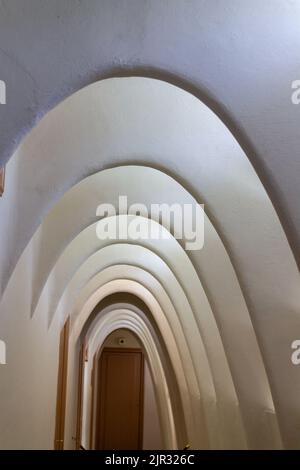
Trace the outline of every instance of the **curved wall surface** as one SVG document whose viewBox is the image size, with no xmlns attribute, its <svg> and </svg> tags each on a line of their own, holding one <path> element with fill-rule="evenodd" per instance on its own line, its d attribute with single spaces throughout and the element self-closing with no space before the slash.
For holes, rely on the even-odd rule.
<svg viewBox="0 0 300 470">
<path fill-rule="evenodd" d="M 109 0 L 55 0 L 50 3 L 28 0 L 21 7 L 19 0 L 2 0 L 0 7 L 1 78 L 7 85 L 7 105 L 0 107 L 0 162 L 7 161 L 22 138 L 46 112 L 66 97 L 94 81 L 112 76 L 141 75 L 167 81 L 191 92 L 214 109 L 232 131 L 243 147 L 263 180 L 274 204 L 279 212 L 290 241 L 299 260 L 300 233 L 299 188 L 299 107 L 291 103 L 292 82 L 298 78 L 300 65 L 299 52 L 300 41 L 299 30 L 299 2 L 263 2 L 256 0 L 247 3 L 228 0 L 225 4 L 215 0 L 209 2 L 194 0 L 187 2 L 125 0 L 121 3 Z"/>
<path fill-rule="evenodd" d="M 11 407 L 16 421 L 31 417 L 35 430 L 30 438 L 21 425 L 13 444 L 27 449 L 35 439 L 39 447 L 52 447 L 53 436 L 59 332 L 67 316 L 71 317 L 69 393 L 76 382 L 76 358 L 79 337 L 87 319 L 102 298 L 119 291 L 132 293 L 144 300 L 150 310 L 148 344 L 154 341 L 151 331 L 159 330 L 161 349 L 155 355 L 157 363 L 164 364 L 161 350 L 166 349 L 175 372 L 188 437 L 194 448 L 276 448 L 297 446 L 297 432 L 300 413 L 298 390 L 300 385 L 297 371 L 289 359 L 290 345 L 300 327 L 299 309 L 300 301 L 299 274 L 294 257 L 271 201 L 244 152 L 231 133 L 214 113 L 194 96 L 177 87 L 158 80 L 133 77 L 102 80 L 78 92 L 47 114 L 21 145 L 7 166 L 7 190 L 0 206 L 0 218 L 8 221 L 6 230 L 1 232 L 1 245 L 8 247 L 0 253 L 0 277 L 2 289 L 0 328 L 8 347 L 9 368 L 0 370 L 4 399 L 0 404 L 5 429 L 1 430 L 1 447 L 9 446 L 12 438 L 9 425 Z M 154 217 L 150 210 L 153 204 L 204 205 L 204 244 L 201 249 L 189 250 L 187 236 L 179 238 L 176 225 L 168 223 L 168 216 Z M 135 221 L 143 231 L 150 227 L 165 236 L 144 239 L 109 237 L 99 240 L 99 230 L 111 230 L 116 222 L 129 226 Z M 19 396 L 31 394 L 30 384 L 26 383 L 27 372 L 38 382 L 45 360 L 49 374 L 40 390 L 35 389 L 37 408 L 32 404 L 25 410 Z M 148 215 L 119 210 L 119 196 L 126 196 L 128 204 L 144 204 Z M 96 212 L 100 204 L 112 204 L 116 209 L 115 216 L 101 220 Z M 74 402 L 68 405 L 68 440 L 74 429 Z M 47 411 L 43 416 L 37 409 L 44 406 Z"/>
</svg>

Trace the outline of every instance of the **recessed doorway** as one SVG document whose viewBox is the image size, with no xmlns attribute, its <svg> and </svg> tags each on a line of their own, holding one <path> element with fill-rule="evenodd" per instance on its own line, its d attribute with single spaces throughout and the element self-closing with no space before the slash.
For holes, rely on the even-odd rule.
<svg viewBox="0 0 300 470">
<path fill-rule="evenodd" d="M 97 410 L 97 427 L 96 448 L 102 450 L 109 450 L 113 449 L 126 450 L 131 450 L 142 449 L 143 435 L 143 399 L 144 363 L 143 352 L 139 349 L 105 348 L 102 353 L 99 359 L 98 405 Z"/>
<path fill-rule="evenodd" d="M 145 355 L 141 346 L 135 335 L 127 330 L 115 330 L 106 340 L 96 361 L 97 372 L 93 392 L 95 404 L 95 427 L 94 448 L 100 450 L 134 450 L 163 448 L 160 424 L 154 386 Z"/>
</svg>

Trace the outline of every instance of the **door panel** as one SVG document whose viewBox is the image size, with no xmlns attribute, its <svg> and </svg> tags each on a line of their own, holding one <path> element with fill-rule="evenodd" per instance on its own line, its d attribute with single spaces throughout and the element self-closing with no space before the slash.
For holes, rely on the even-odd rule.
<svg viewBox="0 0 300 470">
<path fill-rule="evenodd" d="M 125 450 L 134 450 L 142 448 L 143 410 L 143 367 L 144 361 L 142 351 L 134 349 L 118 349 L 108 348 L 103 350 L 99 362 L 99 391 L 97 447 L 99 449 L 112 450 L 110 449 Z"/>
<path fill-rule="evenodd" d="M 83 387 L 84 373 L 86 354 L 86 347 L 84 343 L 83 343 L 80 348 L 79 358 L 78 379 L 77 403 L 77 412 L 76 435 L 76 450 L 79 450 L 81 446 L 82 424 L 83 400 Z"/>
<path fill-rule="evenodd" d="M 55 434 L 54 443 L 54 450 L 63 450 L 64 446 L 65 413 L 66 407 L 66 390 L 67 378 L 68 356 L 69 327 L 70 321 L 69 316 L 60 334 L 59 358 L 58 373 L 57 395 L 56 412 Z"/>
</svg>

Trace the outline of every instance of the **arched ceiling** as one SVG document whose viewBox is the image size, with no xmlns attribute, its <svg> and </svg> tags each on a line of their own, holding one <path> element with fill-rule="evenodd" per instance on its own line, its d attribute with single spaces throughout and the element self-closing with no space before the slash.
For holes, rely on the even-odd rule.
<svg viewBox="0 0 300 470">
<path fill-rule="evenodd" d="M 215 109 L 242 145 L 261 178 L 279 214 L 295 254 L 299 261 L 300 231 L 300 187 L 299 132 L 298 127 L 300 107 L 291 104 L 291 82 L 299 77 L 300 61 L 299 54 L 300 40 L 299 29 L 300 7 L 298 2 L 261 2 L 257 0 L 249 2 L 228 1 L 224 4 L 214 0 L 209 2 L 202 0 L 178 1 L 175 6 L 173 0 L 159 1 L 126 0 L 122 2 L 107 0 L 56 0 L 49 2 L 30 0 L 20 6 L 19 0 L 2 0 L 0 4 L 0 53 L 1 75 L 7 86 L 7 104 L 0 107 L 0 160 L 3 164 L 9 159 L 21 139 L 44 114 L 64 98 L 93 81 L 109 76 L 136 74 L 163 79 L 187 89 Z"/>
<path fill-rule="evenodd" d="M 0 216 L 8 221 L 7 231 L 1 233 L 1 241 L 7 248 L 1 255 L 3 332 L 12 329 L 11 312 L 17 312 L 15 293 L 25 275 L 29 288 L 26 292 L 27 312 L 33 323 L 42 316 L 50 332 L 71 312 L 73 330 L 78 339 L 87 318 L 101 299 L 120 290 L 140 296 L 146 303 L 170 351 L 177 351 L 179 363 L 189 364 L 189 373 L 182 365 L 176 377 L 185 376 L 188 401 L 187 421 L 198 436 L 197 445 L 201 447 L 229 447 L 237 444 L 238 429 L 242 425 L 249 447 L 281 447 L 281 437 L 285 447 L 293 446 L 300 411 L 297 388 L 287 387 L 287 383 L 300 383 L 294 367 L 286 362 L 286 354 L 299 326 L 299 275 L 294 258 L 276 213 L 260 181 L 243 151 L 226 127 L 210 110 L 192 95 L 161 81 L 139 78 L 102 80 L 76 94 L 46 116 L 23 143 L 8 165 L 8 189 L 0 207 Z M 185 239 L 178 241 L 172 235 L 160 240 L 99 240 L 96 236 L 96 210 L 99 203 L 112 203 L 117 207 L 119 195 L 127 195 L 129 203 L 138 202 L 149 207 L 151 203 L 205 203 L 205 236 L 203 250 L 185 251 Z M 221 443 L 217 428 L 231 429 L 227 444 Z M 141 224 L 158 225 L 157 221 L 139 217 Z M 129 223 L 133 216 L 118 215 Z M 162 230 L 167 230 L 166 220 L 161 219 Z M 14 192 L 11 182 L 17 183 L 18 191 Z"/>
</svg>

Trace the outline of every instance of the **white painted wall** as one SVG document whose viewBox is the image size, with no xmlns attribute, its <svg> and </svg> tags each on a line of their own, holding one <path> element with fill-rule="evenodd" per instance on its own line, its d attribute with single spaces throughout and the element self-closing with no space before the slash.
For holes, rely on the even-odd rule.
<svg viewBox="0 0 300 470">
<path fill-rule="evenodd" d="M 113 332 L 108 336 L 103 344 L 103 348 L 105 347 L 120 348 L 141 348 L 142 346 L 141 344 L 134 334 L 128 330 L 124 329 L 119 329 Z M 125 343 L 123 345 L 118 343 L 118 339 L 121 337 L 125 339 Z"/>
<path fill-rule="evenodd" d="M 147 361 L 145 361 L 144 380 L 145 378 L 144 391 L 144 418 L 143 441 L 143 449 L 146 450 L 160 449 L 164 449 L 162 440 L 161 431 L 158 415 L 154 388 Z"/>
<path fill-rule="evenodd" d="M 51 329 L 49 331 L 47 319 L 43 312 L 43 308 L 47 309 L 47 304 L 43 305 L 39 314 L 32 318 L 30 312 L 32 281 L 30 274 L 30 269 L 32 257 L 28 251 L 19 264 L 17 274 L 7 290 L 1 302 L 0 315 L 0 333 L 7 345 L 6 358 L 6 364 L 0 366 L 0 449 L 53 449 L 56 400 L 58 362 L 59 334 L 60 327 L 59 322 L 55 319 Z"/>
</svg>

